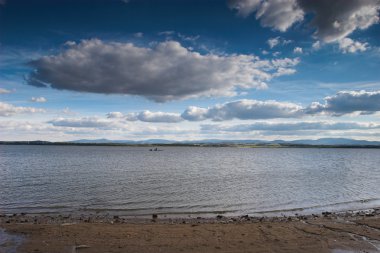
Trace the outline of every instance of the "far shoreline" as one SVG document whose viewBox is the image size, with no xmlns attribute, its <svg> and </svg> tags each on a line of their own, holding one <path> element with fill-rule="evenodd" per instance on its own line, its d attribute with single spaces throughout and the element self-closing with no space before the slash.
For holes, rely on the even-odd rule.
<svg viewBox="0 0 380 253">
<path fill-rule="evenodd" d="M 139 144 L 123 143 L 116 143 L 112 142 L 100 143 L 93 142 L 89 143 L 67 142 L 59 142 L 37 141 L 0 141 L 0 145 L 20 146 L 24 145 L 33 146 L 93 146 L 118 147 L 144 147 L 148 148 L 157 147 L 212 147 L 219 148 L 223 147 L 240 148 L 319 148 L 317 149 L 324 148 L 328 149 L 331 148 L 354 149 L 380 149 L 380 145 L 326 145 L 304 144 L 278 143 L 254 143 L 250 144 L 240 143 L 201 143 L 203 142 L 195 143 L 183 143 L 179 142 L 175 143 L 143 143 Z"/>
</svg>

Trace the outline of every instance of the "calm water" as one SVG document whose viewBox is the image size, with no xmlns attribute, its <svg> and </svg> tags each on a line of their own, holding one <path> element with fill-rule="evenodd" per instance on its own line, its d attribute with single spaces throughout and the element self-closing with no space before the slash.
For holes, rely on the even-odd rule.
<svg viewBox="0 0 380 253">
<path fill-rule="evenodd" d="M 58 146 L 0 146 L 0 213 L 99 212 L 127 215 L 149 215 L 153 213 L 159 213 L 171 215 L 214 215 L 220 213 L 231 215 L 247 214 L 254 215 L 277 215 L 290 212 L 307 213 L 335 210 L 358 209 L 380 206 L 380 149 L 318 149 L 286 148 L 280 149 L 165 147 L 163 152 L 151 152 L 145 147 L 100 147 Z"/>
</svg>

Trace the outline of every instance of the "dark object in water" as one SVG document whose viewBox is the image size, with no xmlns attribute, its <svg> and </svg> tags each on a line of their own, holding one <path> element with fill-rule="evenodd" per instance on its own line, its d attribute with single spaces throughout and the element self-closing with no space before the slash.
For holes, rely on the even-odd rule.
<svg viewBox="0 0 380 253">
<path fill-rule="evenodd" d="M 156 214 L 152 214 L 152 218 L 155 219 L 159 218 L 158 217 L 158 215 Z"/>
<path fill-rule="evenodd" d="M 164 150 L 160 150 L 157 148 L 153 148 L 155 149 L 149 149 L 149 151 L 162 151 Z"/>
</svg>

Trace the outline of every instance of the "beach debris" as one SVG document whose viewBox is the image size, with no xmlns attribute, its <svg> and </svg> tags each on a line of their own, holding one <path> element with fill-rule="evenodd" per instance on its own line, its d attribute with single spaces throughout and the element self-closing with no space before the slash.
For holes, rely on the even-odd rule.
<svg viewBox="0 0 380 253">
<path fill-rule="evenodd" d="M 331 216 L 331 214 L 333 213 L 329 212 L 325 211 L 327 212 L 322 212 L 322 215 L 325 217 Z"/>
<path fill-rule="evenodd" d="M 68 226 L 78 224 L 74 222 L 71 223 L 62 223 L 61 226 Z"/>
<path fill-rule="evenodd" d="M 240 217 L 241 220 L 245 220 L 249 221 L 252 219 L 248 216 L 250 215 L 244 215 Z"/>
<path fill-rule="evenodd" d="M 70 252 L 75 253 L 77 252 L 77 250 L 89 248 L 91 247 L 87 245 L 82 244 L 84 245 L 76 245 L 72 246 L 72 251 Z"/>
<path fill-rule="evenodd" d="M 156 214 L 152 214 L 152 219 L 157 219 L 158 217 L 158 215 Z"/>
<path fill-rule="evenodd" d="M 78 245 L 74 247 L 76 248 L 74 249 L 79 249 L 90 248 L 90 246 L 86 245 Z"/>
<path fill-rule="evenodd" d="M 219 215 L 217 215 L 216 217 L 217 219 L 221 219 L 225 216 Z"/>
</svg>

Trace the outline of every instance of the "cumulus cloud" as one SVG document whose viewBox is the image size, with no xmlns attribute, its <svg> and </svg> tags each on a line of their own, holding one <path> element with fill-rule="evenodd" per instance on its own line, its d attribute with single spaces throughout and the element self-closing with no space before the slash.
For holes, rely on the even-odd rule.
<svg viewBox="0 0 380 253">
<path fill-rule="evenodd" d="M 310 105 L 306 110 L 306 114 L 316 114 L 320 113 L 325 114 L 331 114 L 335 116 L 339 116 L 356 112 L 358 112 L 361 114 L 371 114 L 380 111 L 380 91 L 340 91 L 335 95 L 326 97 L 323 104 L 316 102 Z"/>
<path fill-rule="evenodd" d="M 365 91 L 341 91 L 335 95 L 324 98 L 324 103 L 314 102 L 307 106 L 303 106 L 289 102 L 282 102 L 270 100 L 265 101 L 251 100 L 246 99 L 234 101 L 216 105 L 206 108 L 194 106 L 189 106 L 182 114 L 176 113 L 143 111 L 124 114 L 120 112 L 111 112 L 107 114 L 107 118 L 112 119 L 123 119 L 129 121 L 137 121 L 157 123 L 176 123 L 184 120 L 191 121 L 202 121 L 206 120 L 217 121 L 226 121 L 235 119 L 244 120 L 274 119 L 281 118 L 300 118 L 309 116 L 330 115 L 339 116 L 356 112 L 363 114 L 369 114 L 380 111 L 380 91 L 369 92 Z M 343 123 L 338 125 L 330 126 L 328 122 L 322 124 L 331 129 L 335 126 L 344 127 Z M 305 123 L 305 125 L 296 125 L 299 127 L 314 127 L 313 123 Z M 256 124 L 255 127 L 261 126 Z"/>
<path fill-rule="evenodd" d="M 31 100 L 33 102 L 42 103 L 47 102 L 47 99 L 43 97 L 32 97 Z"/>
<path fill-rule="evenodd" d="M 7 94 L 11 93 L 11 91 L 3 88 L 0 88 L 0 94 Z"/>
<path fill-rule="evenodd" d="M 51 86 L 52 88 L 87 92 L 110 94 L 123 94 L 138 95 L 159 102 L 203 96 L 231 96 L 236 94 L 236 89 L 266 88 L 268 81 L 282 73 L 289 75 L 290 71 L 278 71 L 280 67 L 292 69 L 299 63 L 299 59 L 289 59 L 263 60 L 256 56 L 243 54 L 219 55 L 211 53 L 204 55 L 187 49 L 177 42 L 169 41 L 159 43 L 153 48 L 138 47 L 131 43 L 104 42 L 97 39 L 84 40 L 77 44 L 70 46 L 57 55 L 44 56 L 30 63 L 34 70 L 28 77 L 28 84 L 41 87 Z"/>
<path fill-rule="evenodd" d="M 298 54 L 302 54 L 303 53 L 303 49 L 300 47 L 295 47 L 293 51 L 294 53 Z"/>
<path fill-rule="evenodd" d="M 302 0 L 298 0 L 299 4 L 304 11 L 314 13 L 314 17 L 312 24 L 316 29 L 316 35 L 325 42 L 332 42 L 337 41 L 346 37 L 354 31 L 358 29 L 361 30 L 366 29 L 373 24 L 378 23 L 379 19 L 380 0 L 320 0 L 316 1 Z"/>
<path fill-rule="evenodd" d="M 127 114 L 126 116 L 127 120 L 137 120 L 145 122 L 166 123 L 176 123 L 182 121 L 183 121 L 180 114 L 175 113 L 157 112 L 152 112 L 147 110 L 142 112 L 134 114 Z"/>
<path fill-rule="evenodd" d="M 301 9 L 296 0 L 229 0 L 229 4 L 230 8 L 237 10 L 238 14 L 245 17 L 255 12 L 256 19 L 260 20 L 261 24 L 265 27 L 270 27 L 280 31 L 284 32 L 296 22 L 303 20 L 304 14 L 303 10 Z"/>
<path fill-rule="evenodd" d="M 55 126 L 64 127 L 85 128 L 113 128 L 114 126 L 114 122 L 106 120 L 96 117 L 85 117 L 81 118 L 60 118 L 54 119 L 47 122 Z"/>
<path fill-rule="evenodd" d="M 272 101 L 243 100 L 242 100 L 236 101 L 214 106 L 209 108 L 189 107 L 182 115 L 183 118 L 190 121 L 198 121 L 208 119 L 215 121 L 221 121 L 235 119 L 247 120 L 252 119 L 260 119 L 283 118 L 292 118 L 301 116 L 301 111 L 302 107 L 296 104 L 292 103 Z"/>
<path fill-rule="evenodd" d="M 3 102 L 0 102 L 0 116 L 6 116 L 4 117 L 11 116 L 17 114 L 28 114 L 32 113 L 45 112 L 45 110 L 39 108 L 29 107 L 21 107 L 15 106 L 11 104 Z"/>
<path fill-rule="evenodd" d="M 344 53 L 351 53 L 362 52 L 366 51 L 368 47 L 368 43 L 362 43 L 358 41 L 355 41 L 349 38 L 344 38 L 340 40 L 339 41 L 339 46 L 340 50 Z"/>
<path fill-rule="evenodd" d="M 240 132 L 263 131 L 299 131 L 322 130 L 353 130 L 376 129 L 380 129 L 380 124 L 370 123 L 339 122 L 308 122 L 286 123 L 273 123 L 261 122 L 257 122 L 252 124 L 241 124 L 237 125 L 229 126 L 210 124 L 201 126 L 201 130 L 206 131 L 211 131 Z"/>
<path fill-rule="evenodd" d="M 289 28 L 295 23 L 303 20 L 304 16 L 309 13 L 313 14 L 313 18 L 311 24 L 316 30 L 315 35 L 324 42 L 336 42 L 346 37 L 356 30 L 361 30 L 366 29 L 372 25 L 379 22 L 379 18 L 380 0 L 320 0 L 316 1 L 304 0 L 229 0 L 229 5 L 232 9 L 236 9 L 241 16 L 247 16 L 255 12 L 256 19 L 259 19 L 264 27 L 270 27 L 283 32 Z"/>
<path fill-rule="evenodd" d="M 271 49 L 278 45 L 280 42 L 280 37 L 275 37 L 277 38 L 272 38 L 268 39 L 267 44 L 268 42 L 268 44 Z"/>
<path fill-rule="evenodd" d="M 287 40 L 279 36 L 277 37 L 268 39 L 267 43 L 271 49 L 277 46 L 282 45 L 287 45 L 293 42 L 292 40 Z"/>
<path fill-rule="evenodd" d="M 108 119 L 109 118 L 113 118 L 124 119 L 128 121 L 140 121 L 144 122 L 161 123 L 175 123 L 183 121 L 183 119 L 180 114 L 176 113 L 158 112 L 152 112 L 148 110 L 146 110 L 141 112 L 135 113 L 129 113 L 124 115 L 123 113 L 119 112 L 111 112 L 107 114 Z"/>
<path fill-rule="evenodd" d="M 109 118 L 114 119 L 114 118 L 118 119 L 116 118 L 123 118 L 124 116 L 124 114 L 120 112 L 111 112 L 106 115 L 108 119 Z"/>
</svg>

